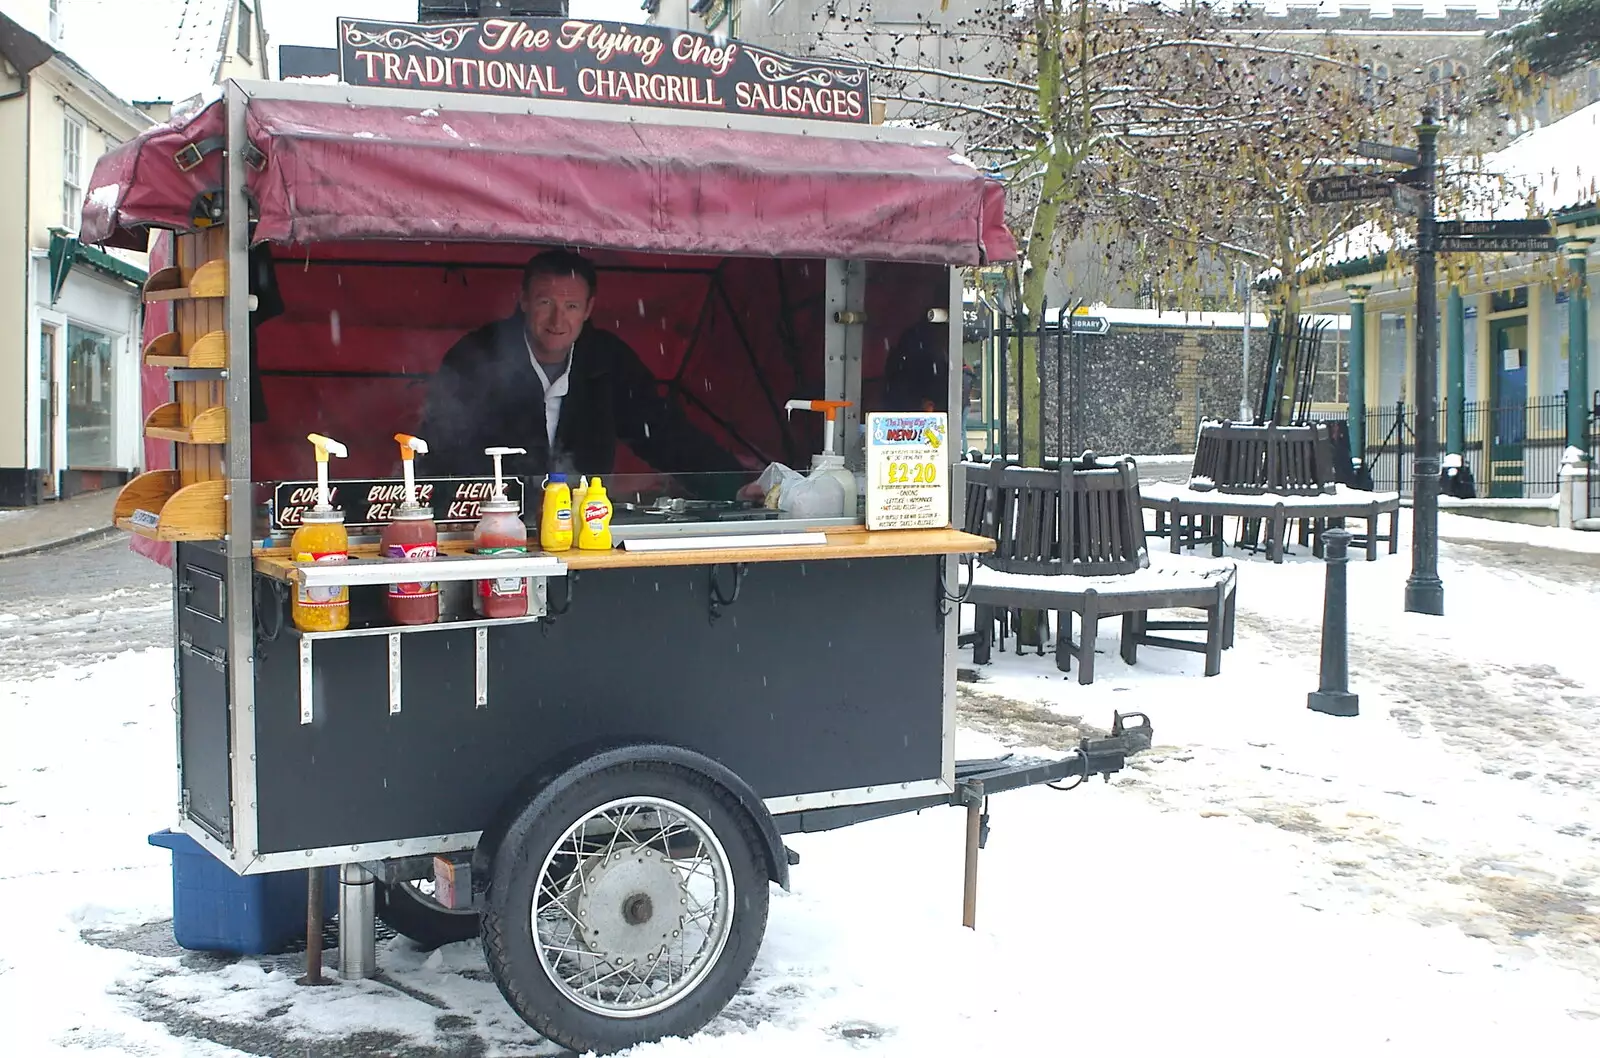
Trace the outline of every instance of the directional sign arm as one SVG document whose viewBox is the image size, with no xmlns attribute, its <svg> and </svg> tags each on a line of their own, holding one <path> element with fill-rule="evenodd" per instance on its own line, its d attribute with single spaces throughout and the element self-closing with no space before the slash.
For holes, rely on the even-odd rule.
<svg viewBox="0 0 1600 1058">
<path fill-rule="evenodd" d="M 1364 140 L 1358 143 L 1355 150 L 1360 156 L 1390 161 L 1411 166 L 1420 166 L 1420 155 L 1416 149 Z"/>
</svg>

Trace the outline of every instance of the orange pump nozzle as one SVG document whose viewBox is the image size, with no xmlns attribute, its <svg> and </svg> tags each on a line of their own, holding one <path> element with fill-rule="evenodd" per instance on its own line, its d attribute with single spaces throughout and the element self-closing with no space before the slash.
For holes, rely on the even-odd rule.
<svg viewBox="0 0 1600 1058">
<path fill-rule="evenodd" d="M 424 439 L 406 434 L 395 434 L 394 439 L 400 444 L 405 486 L 405 505 L 410 506 L 417 506 L 413 459 L 415 454 L 428 454 L 428 447 Z"/>
<path fill-rule="evenodd" d="M 796 399 L 786 402 L 785 408 L 791 419 L 793 410 L 807 410 L 823 413 L 825 422 L 824 453 L 831 455 L 837 454 L 834 450 L 835 423 L 838 411 L 843 408 L 853 406 L 850 401 Z"/>
</svg>

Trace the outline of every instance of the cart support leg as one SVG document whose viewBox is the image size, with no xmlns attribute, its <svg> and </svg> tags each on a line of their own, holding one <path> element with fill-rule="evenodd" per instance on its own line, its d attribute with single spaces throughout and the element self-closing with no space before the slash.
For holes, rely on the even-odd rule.
<svg viewBox="0 0 1600 1058">
<path fill-rule="evenodd" d="M 331 984 L 323 976 L 323 951 L 322 946 L 324 887 L 325 869 L 313 868 L 307 871 L 308 893 L 307 905 L 306 968 L 305 974 L 296 984 L 313 986 Z"/>
<path fill-rule="evenodd" d="M 357 864 L 346 864 L 341 867 L 339 929 L 340 961 L 340 977 L 346 980 L 369 978 L 375 974 L 375 879 Z"/>
<path fill-rule="evenodd" d="M 975 929 L 975 919 L 977 896 L 977 870 L 982 828 L 983 791 L 981 782 L 963 783 L 963 793 L 967 814 L 967 820 L 964 869 L 963 904 L 963 926 Z"/>
</svg>

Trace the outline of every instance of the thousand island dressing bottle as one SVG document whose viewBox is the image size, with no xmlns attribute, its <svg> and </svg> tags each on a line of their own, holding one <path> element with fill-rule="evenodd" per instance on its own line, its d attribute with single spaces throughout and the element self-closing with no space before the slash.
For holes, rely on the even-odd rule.
<svg viewBox="0 0 1600 1058">
<path fill-rule="evenodd" d="M 343 512 L 332 507 L 328 479 L 328 456 L 348 457 L 346 447 L 333 439 L 317 434 L 309 434 L 308 439 L 315 445 L 318 474 L 318 502 L 312 509 L 303 513 L 300 525 L 291 538 L 291 552 L 296 563 L 342 563 L 348 561 L 348 537 Z M 302 631 L 339 631 L 347 628 L 350 620 L 348 585 L 312 587 L 297 582 L 291 604 L 291 614 L 294 625 Z"/>
<path fill-rule="evenodd" d="M 506 498 L 501 474 L 501 459 L 503 455 L 526 454 L 523 448 L 491 447 L 484 451 L 493 458 L 495 483 L 493 497 L 480 504 L 481 515 L 474 532 L 474 553 L 479 556 L 513 556 L 526 554 L 528 537 L 526 526 L 522 519 L 519 504 Z M 486 577 L 476 582 L 473 597 L 475 612 L 482 617 L 495 619 L 527 616 L 529 597 L 527 577 Z"/>
<path fill-rule="evenodd" d="M 433 561 L 438 555 L 437 531 L 431 508 L 418 505 L 413 465 L 414 454 L 427 454 L 427 444 L 420 438 L 398 433 L 394 439 L 400 443 L 405 485 L 404 500 L 381 534 L 380 553 L 389 562 Z M 387 606 L 390 619 L 398 624 L 414 625 L 435 623 L 439 615 L 439 584 L 435 580 L 390 583 L 387 593 Z"/>
</svg>

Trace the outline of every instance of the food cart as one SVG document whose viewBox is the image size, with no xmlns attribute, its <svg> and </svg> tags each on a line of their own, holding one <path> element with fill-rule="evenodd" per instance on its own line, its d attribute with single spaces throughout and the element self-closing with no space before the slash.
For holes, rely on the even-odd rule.
<svg viewBox="0 0 1600 1058">
<path fill-rule="evenodd" d="M 958 444 L 941 444 L 942 414 L 960 405 L 961 267 L 1011 259 L 1000 186 L 951 153 L 948 134 L 871 124 L 863 71 L 640 26 L 587 37 L 560 20 L 492 20 L 533 66 L 493 72 L 483 25 L 390 27 L 340 21 L 349 83 L 228 83 L 222 98 L 111 153 L 97 167 L 85 211 L 84 241 L 143 249 L 152 228 L 171 232 L 172 260 L 149 275 L 146 369 L 164 371 L 173 399 L 149 410 L 146 436 L 173 446 L 172 466 L 139 475 L 118 496 L 115 519 L 144 545 L 172 548 L 181 829 L 239 875 L 340 867 L 341 972 L 371 972 L 374 905 L 397 931 L 431 944 L 478 935 L 505 999 L 538 1032 L 570 1048 L 607 1050 L 698 1030 L 728 1002 L 753 962 L 766 924 L 769 882 L 786 886 L 795 857 L 782 838 L 949 803 L 969 810 L 968 923 L 988 793 L 1111 772 L 1149 739 L 1143 716 L 1057 760 L 956 761 L 954 746 L 960 564 L 991 543 L 962 531 Z M 820 422 L 785 412 L 791 399 L 843 401 L 837 442 L 865 492 L 842 517 L 815 519 L 694 487 L 696 468 L 619 464 L 609 480 L 617 547 L 493 557 L 495 575 L 532 585 L 525 616 L 479 619 L 467 596 L 489 559 L 468 553 L 483 481 L 419 474 L 439 523 L 439 555 L 400 572 L 375 546 L 397 484 L 393 434 L 413 430 L 430 374 L 456 336 L 513 305 L 522 262 L 547 246 L 582 246 L 602 274 L 593 321 L 627 339 L 690 421 L 755 468 L 819 451 Z M 349 562 L 299 563 L 287 545 L 311 495 L 310 432 L 345 443 L 333 480 L 350 532 Z M 887 354 L 906 331 L 933 327 L 948 350 L 948 392 L 939 410 L 884 408 L 876 395 Z M 290 618 L 290 593 L 305 587 L 349 589 L 349 627 L 303 632 Z M 399 578 L 440 584 L 440 620 L 400 626 L 384 619 L 383 588 Z M 514 491 L 535 526 L 541 481 L 521 479 Z M 595 101 L 632 71 L 637 96 Z M 647 37 L 681 67 L 650 66 Z M 389 87 L 441 69 L 439 85 Z M 441 81 L 472 69 L 483 90 Z M 910 441 L 923 462 L 906 463 L 893 444 Z"/>
</svg>

